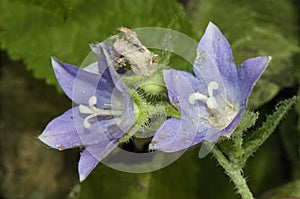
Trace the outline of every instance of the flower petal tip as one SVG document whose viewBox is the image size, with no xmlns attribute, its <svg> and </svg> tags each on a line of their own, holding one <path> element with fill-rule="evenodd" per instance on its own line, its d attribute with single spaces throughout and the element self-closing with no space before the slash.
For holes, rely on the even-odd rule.
<svg viewBox="0 0 300 199">
<path fill-rule="evenodd" d="M 51 57 L 51 61 L 53 69 L 54 68 L 61 67 L 61 65 L 60 63 L 55 57 Z"/>
<path fill-rule="evenodd" d="M 49 131 L 44 131 L 42 134 L 37 137 L 39 140 L 48 146 L 52 148 L 56 149 L 60 151 L 67 149 L 67 147 L 63 144 L 57 144 L 57 140 L 53 139 L 54 138 L 50 135 L 53 134 Z"/>
<path fill-rule="evenodd" d="M 88 148 L 86 148 L 81 154 L 81 156 L 78 164 L 78 168 L 79 178 L 80 182 L 84 181 L 92 171 L 97 165 L 99 162 L 88 150 Z"/>
<path fill-rule="evenodd" d="M 37 139 L 39 139 L 41 142 L 46 143 L 43 141 L 43 137 L 42 134 L 38 136 Z"/>
<path fill-rule="evenodd" d="M 272 56 L 268 56 L 269 60 L 269 62 L 272 61 Z"/>
<path fill-rule="evenodd" d="M 82 182 L 86 179 L 88 175 L 79 173 L 79 181 Z"/>
<path fill-rule="evenodd" d="M 207 27 L 216 28 L 218 29 L 218 27 L 212 22 L 210 20 Z"/>
<path fill-rule="evenodd" d="M 214 23 L 210 22 L 209 22 L 205 31 L 207 33 L 215 33 L 213 32 L 220 34 L 222 34 L 220 30 Z"/>
<path fill-rule="evenodd" d="M 44 134 L 49 134 L 49 132 L 47 131 L 45 131 L 37 137 L 40 141 L 48 145 L 47 138 L 48 136 Z"/>
<path fill-rule="evenodd" d="M 66 67 L 63 62 L 60 61 L 54 57 L 51 57 L 51 61 L 53 69 L 57 77 L 57 79 L 59 79 L 59 75 L 60 75 L 64 74 L 67 68 Z"/>
<path fill-rule="evenodd" d="M 99 55 L 100 53 L 99 45 L 101 44 L 97 43 L 92 43 L 90 44 L 89 45 L 90 49 L 96 54 Z"/>
</svg>

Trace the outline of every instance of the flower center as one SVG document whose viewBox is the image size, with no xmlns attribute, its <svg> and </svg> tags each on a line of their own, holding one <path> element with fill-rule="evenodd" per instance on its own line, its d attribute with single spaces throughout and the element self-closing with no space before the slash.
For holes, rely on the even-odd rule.
<svg viewBox="0 0 300 199">
<path fill-rule="evenodd" d="M 105 109 L 100 109 L 95 106 L 97 103 L 97 97 L 95 96 L 91 96 L 89 99 L 89 106 L 81 105 L 79 105 L 79 109 L 80 113 L 84 114 L 88 114 L 88 116 L 86 116 L 83 123 L 85 128 L 89 128 L 91 127 L 91 123 L 88 121 L 91 119 L 98 116 L 108 116 L 121 115 L 122 113 L 123 112 L 119 110 Z M 111 106 L 111 104 L 104 104 L 104 106 L 112 107 Z"/>
<path fill-rule="evenodd" d="M 210 123 L 210 125 L 216 128 L 222 129 L 226 127 L 233 120 L 237 113 L 237 109 L 235 109 L 234 105 L 229 102 L 221 93 L 217 96 L 214 95 L 214 90 L 217 90 L 219 87 L 218 83 L 214 81 L 210 81 L 208 85 L 208 96 L 198 92 L 190 94 L 189 99 L 188 99 L 190 104 L 195 104 L 197 100 L 205 102 L 206 107 L 208 115 L 206 116 L 199 114 L 197 116 L 206 120 Z"/>
</svg>

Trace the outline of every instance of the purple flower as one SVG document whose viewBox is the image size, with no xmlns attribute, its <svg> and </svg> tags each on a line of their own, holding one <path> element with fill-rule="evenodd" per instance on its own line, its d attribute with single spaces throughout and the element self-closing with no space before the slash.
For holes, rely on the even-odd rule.
<svg viewBox="0 0 300 199">
<path fill-rule="evenodd" d="M 40 140 L 49 146 L 56 149 L 61 150 L 77 147 L 83 147 L 84 149 L 81 155 L 78 167 L 80 181 L 83 181 L 101 160 L 117 146 L 117 142 L 131 127 L 133 120 L 133 104 L 130 96 L 126 91 L 126 85 L 121 81 L 119 76 L 113 68 L 114 64 L 113 57 L 117 56 L 111 47 L 104 43 L 100 43 L 92 46 L 92 50 L 99 56 L 99 60 L 89 66 L 85 69 L 81 69 L 75 66 L 64 63 L 52 58 L 52 65 L 57 79 L 67 96 L 77 105 L 67 111 L 60 116 L 51 121 L 39 137 Z"/>
<path fill-rule="evenodd" d="M 155 150 L 159 150 L 167 152 L 173 152 L 185 149 L 203 141 L 215 142 L 221 136 L 229 137 L 239 123 L 244 112 L 248 98 L 255 84 L 269 63 L 270 57 L 264 56 L 247 59 L 237 68 L 234 61 L 229 43 L 217 27 L 210 22 L 205 32 L 197 47 L 197 56 L 193 65 L 193 68 L 195 76 L 183 71 L 169 70 L 164 70 L 164 78 L 168 92 L 170 102 L 179 108 L 181 112 L 181 118 L 170 118 L 161 126 L 154 136 L 148 149 Z"/>
</svg>

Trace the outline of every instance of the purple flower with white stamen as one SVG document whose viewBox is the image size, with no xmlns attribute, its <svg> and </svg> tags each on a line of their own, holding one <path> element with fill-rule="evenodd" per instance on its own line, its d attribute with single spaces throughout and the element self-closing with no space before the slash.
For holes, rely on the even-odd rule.
<svg viewBox="0 0 300 199">
<path fill-rule="evenodd" d="M 92 46 L 92 50 L 99 56 L 99 60 L 85 69 L 81 69 L 75 66 L 64 63 L 52 58 L 52 65 L 57 79 L 67 96 L 77 105 L 70 109 L 60 116 L 51 121 L 39 137 L 41 141 L 53 148 L 61 150 L 77 147 L 85 147 L 81 155 L 78 167 L 80 181 L 84 180 L 100 161 L 117 146 L 118 141 L 130 128 L 133 122 L 133 103 L 124 83 L 121 81 L 119 76 L 113 67 L 114 63 L 113 57 L 117 56 L 113 49 L 105 43 L 101 43 Z"/>
<path fill-rule="evenodd" d="M 181 114 L 181 118 L 170 118 L 160 127 L 154 136 L 148 149 L 155 150 L 160 150 L 166 152 L 173 152 L 185 149 L 203 141 L 214 142 L 221 136 L 229 137 L 238 125 L 245 110 L 248 98 L 255 84 L 267 66 L 270 60 L 269 56 L 263 56 L 247 59 L 237 68 L 234 61 L 229 43 L 219 30 L 213 23 L 210 22 L 205 32 L 197 47 L 197 56 L 193 64 L 194 76 L 187 72 L 174 70 L 164 70 L 164 78 L 168 92 L 170 102 L 180 109 Z"/>
</svg>

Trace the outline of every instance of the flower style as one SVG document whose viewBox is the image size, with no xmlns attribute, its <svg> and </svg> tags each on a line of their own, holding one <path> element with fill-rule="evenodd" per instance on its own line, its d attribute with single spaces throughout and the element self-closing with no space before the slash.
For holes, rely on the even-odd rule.
<svg viewBox="0 0 300 199">
<path fill-rule="evenodd" d="M 119 76 L 113 68 L 114 64 L 113 58 L 116 54 L 114 50 L 104 42 L 91 46 L 92 50 L 99 56 L 98 62 L 93 63 L 85 69 L 81 69 L 75 66 L 64 63 L 52 58 L 52 65 L 58 81 L 64 91 L 69 98 L 78 105 L 68 110 L 60 116 L 51 121 L 39 137 L 41 141 L 53 148 L 61 150 L 77 147 L 85 147 L 81 155 L 78 167 L 80 181 L 83 181 L 101 160 L 117 146 L 117 142 L 130 128 L 133 122 L 133 104 L 129 93 L 127 93 L 125 84 L 121 81 Z"/>
<path fill-rule="evenodd" d="M 149 147 L 150 150 L 160 150 L 166 152 L 173 152 L 185 149 L 203 141 L 214 142 L 221 136 L 229 137 L 239 123 L 242 115 L 244 113 L 248 98 L 256 82 L 262 74 L 270 61 L 270 57 L 266 56 L 255 57 L 246 60 L 237 68 L 234 61 L 229 43 L 219 30 L 213 23 L 210 22 L 205 32 L 197 47 L 197 56 L 193 65 L 193 69 L 195 76 L 183 71 L 169 70 L 164 70 L 164 78 L 168 92 L 170 102 L 180 110 L 181 114 L 181 118 L 170 118 L 160 127 L 154 136 Z"/>
</svg>

